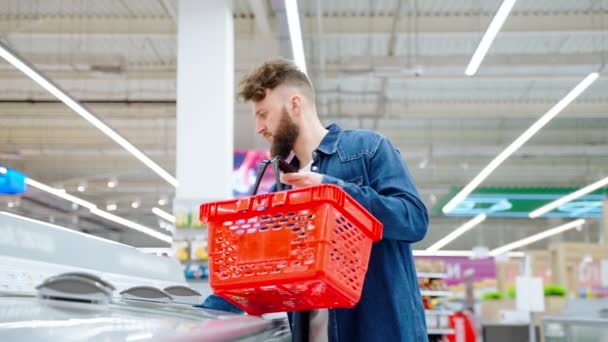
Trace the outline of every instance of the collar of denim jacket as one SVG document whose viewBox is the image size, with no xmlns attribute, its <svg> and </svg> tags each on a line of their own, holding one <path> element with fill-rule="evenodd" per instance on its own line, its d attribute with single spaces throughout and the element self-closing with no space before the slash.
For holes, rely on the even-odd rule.
<svg viewBox="0 0 608 342">
<path fill-rule="evenodd" d="M 328 155 L 332 154 L 336 152 L 339 141 L 343 132 L 342 128 L 336 123 L 332 123 L 331 125 L 327 126 L 328 132 L 322 140 L 320 144 L 317 149 L 319 151 L 323 153 Z"/>
</svg>

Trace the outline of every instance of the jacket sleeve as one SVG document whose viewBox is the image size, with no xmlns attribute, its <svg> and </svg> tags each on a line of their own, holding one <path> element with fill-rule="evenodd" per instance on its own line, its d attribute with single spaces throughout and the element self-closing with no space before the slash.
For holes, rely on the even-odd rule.
<svg viewBox="0 0 608 342">
<path fill-rule="evenodd" d="M 374 153 L 369 158 L 367 163 L 369 182 L 369 186 L 359 186 L 328 175 L 323 175 L 323 183 L 336 184 L 342 188 L 373 215 L 383 223 L 383 239 L 390 239 L 416 242 L 423 239 L 428 229 L 428 214 L 426 208 L 420 199 L 410 174 L 399 153 L 386 138 L 382 137 Z"/>
<path fill-rule="evenodd" d="M 213 294 L 212 294 L 207 297 L 203 303 L 198 305 L 194 305 L 194 307 L 217 310 L 221 311 L 242 314 L 246 312 L 240 308 L 229 302 L 223 298 Z"/>
</svg>

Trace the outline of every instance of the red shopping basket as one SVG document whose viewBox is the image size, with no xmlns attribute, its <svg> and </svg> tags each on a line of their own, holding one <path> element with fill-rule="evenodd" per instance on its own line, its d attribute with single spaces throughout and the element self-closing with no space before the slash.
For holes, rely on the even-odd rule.
<svg viewBox="0 0 608 342">
<path fill-rule="evenodd" d="M 372 242 L 380 239 L 382 234 L 382 224 L 337 185 L 320 185 L 310 187 L 248 197 L 203 204 L 200 209 L 200 220 L 208 224 L 209 236 L 209 250 L 210 284 L 215 294 L 223 297 L 251 314 L 257 315 L 271 312 L 298 311 L 322 308 L 352 308 L 360 298 L 364 280 L 368 265 Z"/>
</svg>

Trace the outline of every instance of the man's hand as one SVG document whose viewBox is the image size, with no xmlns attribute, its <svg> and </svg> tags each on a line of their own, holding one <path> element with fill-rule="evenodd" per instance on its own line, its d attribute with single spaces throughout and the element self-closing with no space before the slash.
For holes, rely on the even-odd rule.
<svg viewBox="0 0 608 342">
<path fill-rule="evenodd" d="M 281 174 L 280 178 L 282 183 L 293 186 L 293 188 L 299 188 L 309 186 L 322 184 L 323 175 L 318 173 L 310 172 L 303 172 L 301 173 L 293 173 Z"/>
</svg>

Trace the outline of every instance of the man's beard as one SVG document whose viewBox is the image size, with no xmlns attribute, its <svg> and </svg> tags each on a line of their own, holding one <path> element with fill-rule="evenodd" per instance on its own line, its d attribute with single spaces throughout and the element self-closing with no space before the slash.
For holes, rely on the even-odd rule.
<svg viewBox="0 0 608 342">
<path fill-rule="evenodd" d="M 271 147 L 271 157 L 278 156 L 284 159 L 288 157 L 293 149 L 294 145 L 299 134 L 299 128 L 290 117 L 285 107 L 283 107 L 280 122 L 275 134 L 274 132 Z"/>
</svg>

